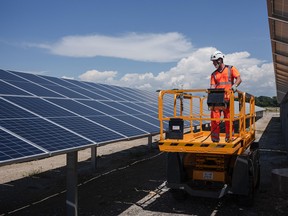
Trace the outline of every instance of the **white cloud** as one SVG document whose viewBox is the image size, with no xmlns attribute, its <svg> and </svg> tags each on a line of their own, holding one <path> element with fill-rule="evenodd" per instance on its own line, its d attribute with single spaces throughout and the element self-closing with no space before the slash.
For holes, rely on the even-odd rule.
<svg viewBox="0 0 288 216">
<path fill-rule="evenodd" d="M 88 71 L 78 77 L 82 80 L 97 82 L 103 82 L 111 84 L 135 88 L 155 90 L 162 89 L 181 88 L 181 86 L 186 89 L 209 88 L 211 73 L 215 70 L 209 59 L 211 54 L 216 50 L 213 46 L 196 50 L 187 57 L 180 60 L 176 66 L 167 71 L 162 71 L 155 75 L 149 72 L 143 73 L 134 73 L 126 74 L 122 77 L 115 80 L 117 72 L 113 71 L 113 72 Z M 276 94 L 275 80 L 274 76 L 273 63 L 266 63 L 258 59 L 251 58 L 249 52 L 238 52 L 225 55 L 225 63 L 236 67 L 240 73 L 243 81 L 239 88 L 241 90 L 258 96 L 262 95 L 271 96 L 275 96 Z"/>
<path fill-rule="evenodd" d="M 76 78 L 67 76 L 62 76 L 62 78 L 67 79 L 74 80 Z"/>
<path fill-rule="evenodd" d="M 171 33 L 155 34 L 145 34 L 129 33 L 118 36 L 93 35 L 85 36 L 67 36 L 55 43 L 49 44 L 27 44 L 30 46 L 49 50 L 52 54 L 73 57 L 95 57 L 100 56 L 121 58 L 139 61 L 156 62 L 170 62 L 177 61 L 182 58 L 189 55 L 192 51 L 192 45 L 182 34 L 175 32 L 169 32 Z"/>
<path fill-rule="evenodd" d="M 116 71 L 106 71 L 102 72 L 95 70 L 89 70 L 79 76 L 80 79 L 84 81 L 88 81 L 102 83 L 109 83 L 113 82 L 115 77 L 116 77 L 117 73 Z"/>
</svg>

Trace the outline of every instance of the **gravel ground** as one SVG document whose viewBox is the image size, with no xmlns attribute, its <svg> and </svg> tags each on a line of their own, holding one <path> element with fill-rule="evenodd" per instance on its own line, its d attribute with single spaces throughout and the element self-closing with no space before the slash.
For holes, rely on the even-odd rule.
<svg viewBox="0 0 288 216">
<path fill-rule="evenodd" d="M 155 145 L 151 150 L 147 145 L 147 138 L 125 142 L 121 142 L 103 146 L 98 148 L 98 167 L 96 172 L 91 171 L 90 160 L 90 149 L 79 152 L 78 174 L 78 215 L 181 215 L 279 215 L 285 215 L 288 211 L 288 202 L 287 195 L 276 194 L 272 192 L 271 170 L 277 168 L 288 167 L 286 150 L 281 142 L 279 113 L 267 112 L 257 123 L 257 129 L 256 138 L 260 145 L 261 153 L 261 177 L 260 188 L 256 195 L 254 206 L 249 208 L 238 205 L 233 197 L 227 196 L 221 199 L 211 199 L 190 197 L 181 203 L 172 199 L 165 185 L 166 154 L 160 152 Z M 66 155 L 61 155 L 52 158 L 0 167 L 0 215 L 65 215 L 65 200 L 66 178 L 65 171 Z"/>
</svg>

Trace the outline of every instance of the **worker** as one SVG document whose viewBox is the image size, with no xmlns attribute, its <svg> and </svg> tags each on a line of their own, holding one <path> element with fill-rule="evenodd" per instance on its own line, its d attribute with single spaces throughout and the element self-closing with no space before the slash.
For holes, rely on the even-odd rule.
<svg viewBox="0 0 288 216">
<path fill-rule="evenodd" d="M 223 88 L 226 90 L 232 90 L 235 92 L 242 81 L 240 75 L 238 71 L 234 66 L 226 65 L 224 63 L 224 55 L 221 51 L 217 51 L 212 54 L 210 59 L 213 63 L 213 64 L 216 69 L 211 75 L 210 84 L 210 88 L 213 89 Z M 230 94 L 226 91 L 224 98 L 227 105 L 224 109 L 214 108 L 211 109 L 211 118 L 216 118 L 220 119 L 211 121 L 211 138 L 213 142 L 219 142 L 220 138 L 219 139 L 220 129 L 220 120 L 222 110 L 225 118 L 230 118 L 229 101 Z M 228 142 L 230 141 L 230 135 L 229 131 L 230 127 L 230 122 L 225 120 L 225 132 L 226 134 L 225 141 Z M 233 135 L 234 129 L 232 124 L 232 133 Z"/>
</svg>

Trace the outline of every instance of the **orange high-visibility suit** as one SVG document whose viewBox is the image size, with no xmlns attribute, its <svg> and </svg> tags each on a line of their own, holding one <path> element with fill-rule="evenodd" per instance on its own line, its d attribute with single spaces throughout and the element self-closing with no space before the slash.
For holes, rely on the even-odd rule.
<svg viewBox="0 0 288 216">
<path fill-rule="evenodd" d="M 234 79 L 238 79 L 236 78 L 240 76 L 240 74 L 236 68 L 232 66 L 226 65 L 225 64 L 225 68 L 220 72 L 216 69 L 211 75 L 210 86 L 212 86 L 216 88 L 223 88 L 228 90 L 231 89 L 231 88 L 234 83 Z M 221 110 L 220 110 L 216 108 L 211 110 L 211 118 L 219 118 L 219 120 L 213 121 L 211 121 L 211 138 L 213 142 L 219 142 L 220 125 Z M 226 140 L 230 139 L 229 134 L 230 123 L 229 121 L 225 121 L 225 126 Z M 228 106 L 223 110 L 224 114 L 224 118 L 228 118 L 230 117 L 230 113 L 229 106 Z M 229 101 L 229 96 L 231 96 L 227 93 L 225 93 L 225 99 L 228 103 Z"/>
</svg>

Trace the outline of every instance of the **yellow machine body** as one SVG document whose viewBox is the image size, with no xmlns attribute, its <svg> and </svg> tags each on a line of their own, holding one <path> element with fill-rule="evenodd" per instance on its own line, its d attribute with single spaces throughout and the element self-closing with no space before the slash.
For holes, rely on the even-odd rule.
<svg viewBox="0 0 288 216">
<path fill-rule="evenodd" d="M 230 94 L 229 101 L 219 101 L 218 93 L 208 89 L 188 89 L 186 90 L 163 90 L 159 92 L 159 108 L 160 131 L 159 150 L 168 153 L 168 166 L 167 170 L 168 186 L 174 188 L 187 189 L 188 192 L 197 189 L 199 182 L 203 184 L 212 183 L 221 183 L 232 187 L 233 182 L 234 191 L 239 190 L 234 187 L 240 188 L 239 184 L 248 179 L 251 174 L 249 166 L 247 165 L 242 165 L 241 159 L 243 156 L 245 164 L 253 157 L 257 163 L 254 167 L 258 168 L 258 152 L 249 150 L 255 139 L 255 100 L 253 96 L 244 92 L 236 92 L 223 90 L 225 94 Z M 219 143 L 211 141 L 211 128 L 210 123 L 214 120 L 220 120 L 223 127 L 226 120 L 230 122 L 229 134 L 231 139 L 225 142 L 226 133 L 221 130 Z M 224 109 L 228 107 L 230 110 L 230 118 L 225 118 L 215 119 L 211 118 L 211 109 Z M 240 181 L 238 176 L 243 176 L 242 171 L 246 176 L 244 180 Z M 254 172 L 253 175 L 258 177 L 259 173 Z M 209 99 L 209 94 L 216 98 Z M 237 126 L 233 132 L 233 124 Z M 242 183 L 244 188 L 246 183 Z M 197 192 L 196 195 L 202 194 Z"/>
</svg>

